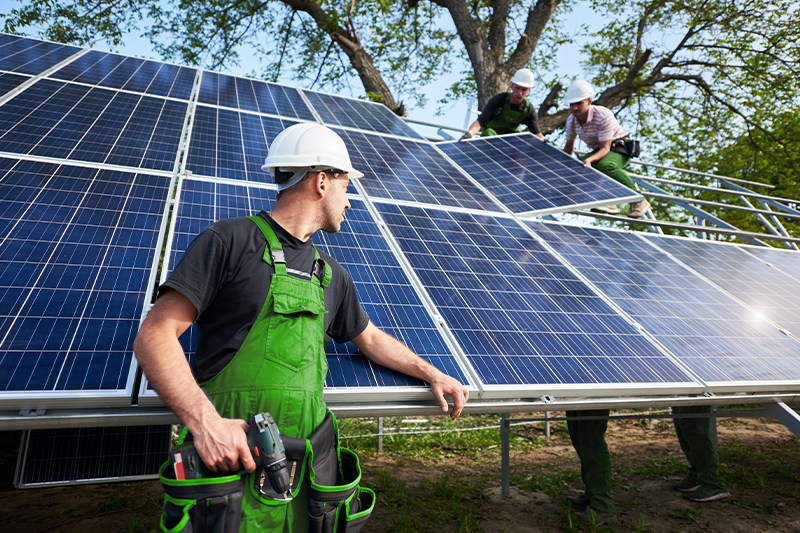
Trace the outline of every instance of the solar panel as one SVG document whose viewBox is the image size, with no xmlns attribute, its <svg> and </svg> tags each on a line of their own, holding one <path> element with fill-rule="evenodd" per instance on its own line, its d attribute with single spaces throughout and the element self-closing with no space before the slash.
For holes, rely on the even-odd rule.
<svg viewBox="0 0 800 533">
<path fill-rule="evenodd" d="M 324 124 L 331 126 L 339 126 L 399 136 L 418 140 L 425 139 L 385 106 L 381 104 L 306 90 L 303 91 Z"/>
<path fill-rule="evenodd" d="M 444 372 L 469 386 L 469 380 L 465 370 L 453 355 L 431 315 L 424 305 L 362 200 L 351 197 L 351 207 L 346 216 L 341 231 L 335 234 L 316 233 L 312 239 L 318 247 L 339 261 L 353 277 L 360 302 L 377 326 L 403 342 L 419 355 Z M 274 207 L 275 189 L 189 179 L 182 182 L 166 271 L 177 262 L 190 241 L 207 226 L 219 219 L 254 214 L 263 209 L 269 211 Z M 404 395 L 427 394 L 421 381 L 373 364 L 362 355 L 352 343 L 341 345 L 331 342 L 327 351 L 329 370 L 325 383 L 325 392 L 328 399 L 342 399 L 353 393 L 360 395 L 380 387 L 384 393 L 393 392 L 392 399 L 400 399 Z M 189 357 L 193 356 L 196 333 L 193 329 L 181 340 Z"/>
<path fill-rule="evenodd" d="M 366 175 L 359 181 L 369 196 L 408 202 L 483 210 L 498 211 L 502 209 L 497 204 L 444 157 L 430 143 L 412 141 L 336 128 L 337 133 L 345 140 L 353 166 Z"/>
<path fill-rule="evenodd" d="M 544 215 L 606 205 L 627 203 L 642 199 L 641 195 L 592 168 L 584 167 L 582 162 L 571 157 L 561 150 L 542 141 L 531 134 L 493 136 L 466 141 L 436 143 L 437 147 L 503 203 L 512 212 L 520 214 Z"/>
<path fill-rule="evenodd" d="M 0 76 L 0 97 L 4 96 L 20 85 L 31 78 L 30 77 L 14 74 L 6 73 L 2 73 Z"/>
<path fill-rule="evenodd" d="M 15 485 L 20 488 L 28 488 L 68 484 L 106 482 L 123 480 L 157 478 L 158 468 L 167 458 L 171 435 L 171 425 L 154 426 L 124 426 L 118 427 L 33 430 L 26 432 L 21 447 L 19 472 Z"/>
<path fill-rule="evenodd" d="M 711 281 L 765 318 L 800 337 L 800 280 L 769 265 L 755 255 L 748 254 L 741 246 L 705 240 L 648 236 L 649 241 Z"/>
<path fill-rule="evenodd" d="M 282 130 L 297 122 L 284 119 L 262 116 L 209 106 L 197 105 L 195 110 L 186 165 L 186 169 L 191 171 L 196 175 L 259 182 L 274 182 L 271 173 L 260 170 L 268 151 L 269 145 Z"/>
<path fill-rule="evenodd" d="M 750 253 L 769 263 L 773 266 L 792 276 L 796 279 L 800 280 L 800 252 L 759 246 L 741 247 Z"/>
<path fill-rule="evenodd" d="M 211 105 L 238 109 L 296 119 L 312 121 L 316 122 L 316 119 L 298 90 L 292 87 L 245 78 L 231 76 L 204 70 L 197 102 Z"/>
<path fill-rule="evenodd" d="M 132 341 L 137 331 L 166 206 L 170 178 L 39 162 L 2 159 L 0 183 L 0 310 L 0 404 L 11 408 L 39 400 L 48 405 L 107 405 L 129 404 L 132 384 Z"/>
<path fill-rule="evenodd" d="M 187 103 L 42 79 L 0 107 L 0 147 L 6 152 L 112 164 L 126 164 L 154 170 L 171 170 L 175 163 L 187 110 Z"/>
<path fill-rule="evenodd" d="M 782 334 L 777 329 L 704 278 L 692 272 L 633 233 L 535 222 L 529 222 L 530 226 L 596 286 L 661 342 L 681 361 L 711 387 L 711 392 L 777 390 L 786 387 L 796 388 L 800 377 L 800 343 Z"/>
<path fill-rule="evenodd" d="M 577 396 L 602 390 L 628 394 L 659 391 L 698 390 L 697 384 L 553 256 L 528 232 L 513 219 L 380 203 L 376 207 L 483 383 L 486 397 L 518 397 L 521 393 Z"/>
<path fill-rule="evenodd" d="M 9 40 L 0 48 L 0 70 L 35 75 L 43 72 L 82 50 L 77 47 L 25 38 Z"/>
<path fill-rule="evenodd" d="M 90 51 L 52 74 L 48 77 L 62 80 L 114 88 L 185 100 L 189 100 L 197 69 L 124 56 L 116 54 L 94 51 Z"/>
</svg>

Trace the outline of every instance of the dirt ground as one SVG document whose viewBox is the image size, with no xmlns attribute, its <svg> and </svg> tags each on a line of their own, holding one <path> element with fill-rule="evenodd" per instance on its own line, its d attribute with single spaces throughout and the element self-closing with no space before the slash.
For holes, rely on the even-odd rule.
<svg viewBox="0 0 800 533">
<path fill-rule="evenodd" d="M 617 516 L 611 531 L 671 532 L 800 532 L 800 441 L 775 419 L 746 419 L 721 419 L 718 425 L 722 469 L 733 497 L 730 501 L 694 504 L 670 487 L 682 478 L 681 465 L 685 463 L 671 424 L 667 422 L 612 421 L 607 436 L 615 473 L 614 494 L 617 501 Z M 577 475 L 578 461 L 565 432 L 557 427 L 547 444 L 540 448 L 511 455 L 512 487 L 510 495 L 500 495 L 500 457 L 497 449 L 488 450 L 480 461 L 456 455 L 436 461 L 385 454 L 365 454 L 362 461 L 366 486 L 381 484 L 375 477 L 379 472 L 389 472 L 392 480 L 400 480 L 411 493 L 432 479 L 476 480 L 471 491 L 458 494 L 456 503 L 475 517 L 468 528 L 459 524 L 404 527 L 395 520 L 396 507 L 386 503 L 378 489 L 378 503 L 364 533 L 387 531 L 468 531 L 529 533 L 592 530 L 584 522 L 573 526 L 566 520 L 565 496 L 580 494 L 582 487 Z M 3 464 L 0 491 L 0 531 L 5 533 L 84 532 L 144 532 L 157 530 L 162 490 L 158 481 L 21 490 L 12 488 L 14 455 L 10 450 L 1 457 Z M 511 429 L 520 436 L 542 432 L 538 427 L 518 426 Z"/>
</svg>

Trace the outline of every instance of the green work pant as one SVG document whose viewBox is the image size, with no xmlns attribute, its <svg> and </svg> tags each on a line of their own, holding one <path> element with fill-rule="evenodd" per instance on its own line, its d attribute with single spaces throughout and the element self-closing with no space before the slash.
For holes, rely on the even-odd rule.
<svg viewBox="0 0 800 533">
<path fill-rule="evenodd" d="M 635 191 L 636 189 L 634 182 L 623 169 L 627 167 L 631 159 L 615 152 L 610 152 L 600 160 L 592 163 L 592 167 L 615 180 Z M 597 152 L 594 151 L 580 158 L 582 161 Z"/>
<path fill-rule="evenodd" d="M 674 423 L 680 445 L 689 463 L 689 474 L 695 476 L 700 484 L 727 490 L 726 484 L 719 475 L 719 463 L 710 436 L 711 418 L 675 418 Z M 673 414 L 709 414 L 712 410 L 711 406 L 672 407 Z"/>
<path fill-rule="evenodd" d="M 580 460 L 581 466 L 581 474 L 585 487 L 585 493 L 589 500 L 589 506 L 596 511 L 614 513 L 614 499 L 611 492 L 612 480 L 610 454 L 604 438 L 609 420 L 568 420 L 571 418 L 587 416 L 609 416 L 610 410 L 580 410 L 580 411 L 566 411 L 568 430 L 572 444 Z"/>
</svg>

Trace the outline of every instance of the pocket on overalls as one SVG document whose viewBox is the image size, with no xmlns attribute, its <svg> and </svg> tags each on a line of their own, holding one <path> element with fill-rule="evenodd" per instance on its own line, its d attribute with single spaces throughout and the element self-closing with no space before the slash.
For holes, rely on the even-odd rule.
<svg viewBox="0 0 800 533">
<path fill-rule="evenodd" d="M 362 528 L 372 511 L 375 499 L 372 490 L 360 488 L 361 472 L 357 455 L 349 449 L 339 447 L 337 452 L 337 437 L 332 415 L 329 412 L 320 427 L 309 437 L 313 455 L 308 509 L 309 519 L 309 533 L 356 532 Z"/>
<path fill-rule="evenodd" d="M 170 461 L 166 461 L 159 469 L 159 477 L 165 490 L 164 505 L 160 521 L 161 531 L 165 533 L 237 533 L 240 523 L 244 483 L 241 474 L 234 474 L 212 478 L 177 480 Z"/>
</svg>

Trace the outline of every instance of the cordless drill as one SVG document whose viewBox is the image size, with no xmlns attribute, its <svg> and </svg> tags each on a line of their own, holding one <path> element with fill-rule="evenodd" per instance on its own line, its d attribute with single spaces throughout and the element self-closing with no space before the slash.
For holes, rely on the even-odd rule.
<svg viewBox="0 0 800 533">
<path fill-rule="evenodd" d="M 277 425 L 269 413 L 258 413 L 250 420 L 247 435 L 248 448 L 257 466 L 264 468 L 273 489 L 279 494 L 285 494 L 290 488 L 289 472 L 284 448 Z M 170 451 L 170 457 L 175 473 L 176 479 L 181 480 L 212 477 L 201 460 L 192 441 L 188 441 L 173 447 Z"/>
</svg>

